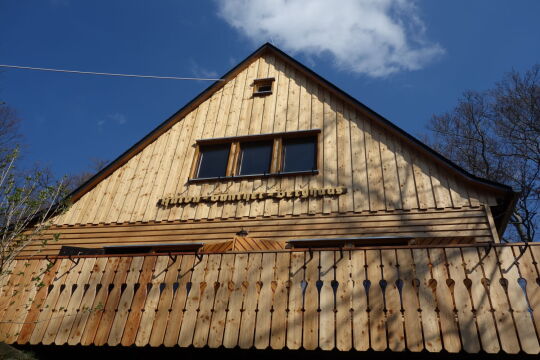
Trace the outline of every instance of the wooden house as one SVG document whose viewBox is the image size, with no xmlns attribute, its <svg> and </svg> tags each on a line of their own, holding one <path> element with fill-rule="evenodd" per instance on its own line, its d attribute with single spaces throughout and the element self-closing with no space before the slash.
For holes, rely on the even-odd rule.
<svg viewBox="0 0 540 360">
<path fill-rule="evenodd" d="M 12 275 L 1 280 L 0 337 L 7 343 L 53 349 L 86 348 L 133 349 L 218 349 L 232 352 L 247 349 L 265 349 L 275 356 L 280 352 L 295 356 L 313 351 L 356 352 L 404 352 L 472 354 L 538 354 L 540 322 L 539 246 L 499 243 L 516 200 L 512 188 L 471 175 L 270 44 L 265 44 L 73 193 L 70 210 L 55 217 L 44 238 L 60 233 L 60 240 L 31 245 L 13 265 Z M 39 276 L 41 285 L 31 280 Z"/>
</svg>

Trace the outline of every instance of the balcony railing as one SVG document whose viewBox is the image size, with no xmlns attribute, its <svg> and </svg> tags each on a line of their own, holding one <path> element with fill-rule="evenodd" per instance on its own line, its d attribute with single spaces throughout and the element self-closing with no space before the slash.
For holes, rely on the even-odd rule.
<svg viewBox="0 0 540 360">
<path fill-rule="evenodd" d="M 540 307 L 539 245 L 493 245 L 491 246 L 406 247 L 375 249 L 293 251 L 208 254 L 174 254 L 139 256 L 104 256 L 16 260 L 9 276 L 2 278 L 0 305 L 0 340 L 17 344 L 176 346 L 276 349 L 373 350 L 449 352 L 539 353 Z"/>
</svg>

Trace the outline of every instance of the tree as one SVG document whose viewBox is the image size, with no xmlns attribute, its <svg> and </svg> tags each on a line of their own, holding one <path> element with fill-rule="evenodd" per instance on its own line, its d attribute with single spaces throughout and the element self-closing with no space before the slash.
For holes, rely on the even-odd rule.
<svg viewBox="0 0 540 360">
<path fill-rule="evenodd" d="M 65 194 L 64 181 L 51 179 L 49 172 L 39 168 L 27 169 L 21 169 L 19 162 L 19 148 L 16 142 L 20 137 L 17 130 L 19 121 L 13 110 L 3 103 L 0 107 L 0 278 L 10 273 L 10 266 L 15 258 L 30 244 L 39 241 L 44 230 L 50 227 L 50 219 L 54 212 L 61 210 L 62 206 L 59 205 Z M 37 243 L 44 245 L 44 240 Z"/>
<path fill-rule="evenodd" d="M 444 114 L 433 116 L 428 126 L 432 134 L 428 138 L 429 144 L 444 155 L 468 171 L 478 176 L 512 186 L 520 195 L 510 220 L 511 227 L 503 237 L 507 241 L 521 241 L 525 242 L 537 240 L 538 214 L 540 203 L 540 65 L 535 65 L 523 74 L 513 71 L 507 74 L 491 89 L 483 92 L 469 91 L 464 93 L 453 110 Z"/>
</svg>

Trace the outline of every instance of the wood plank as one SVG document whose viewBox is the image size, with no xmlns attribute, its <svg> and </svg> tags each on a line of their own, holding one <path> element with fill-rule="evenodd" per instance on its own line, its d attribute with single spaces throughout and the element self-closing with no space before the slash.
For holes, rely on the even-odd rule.
<svg viewBox="0 0 540 360">
<path fill-rule="evenodd" d="M 465 248 L 462 250 L 467 277 L 470 281 L 468 283 L 475 312 L 481 341 L 482 349 L 488 353 L 497 353 L 500 349 L 499 341 L 497 335 L 495 322 L 490 312 L 490 300 L 489 295 L 482 283 L 483 275 L 479 262 L 480 262 L 476 248 Z"/>
<path fill-rule="evenodd" d="M 402 314 L 401 313 L 401 300 L 400 292 L 397 285 L 399 276 L 398 271 L 396 254 L 396 250 L 381 250 L 381 262 L 384 280 L 386 283 L 385 297 L 386 321 L 388 344 L 389 349 L 393 351 L 400 352 L 404 351 L 406 346 L 405 341 L 405 337 Z"/>
<path fill-rule="evenodd" d="M 335 307 L 336 313 L 336 348 L 341 351 L 347 351 L 351 350 L 353 346 L 352 315 L 353 303 L 352 299 L 353 293 L 353 281 L 351 278 L 352 269 L 351 260 L 351 251 L 343 251 L 343 255 L 336 253 L 336 264 L 335 275 L 337 284 L 336 301 Z"/>
<path fill-rule="evenodd" d="M 467 287 L 465 285 L 466 276 L 460 249 L 455 248 L 453 249 L 445 249 L 446 256 L 449 264 L 449 276 L 452 281 L 454 289 L 454 297 L 463 350 L 469 353 L 478 353 L 480 350 L 479 336 L 472 305 Z"/>
<path fill-rule="evenodd" d="M 12 335 L 9 331 L 11 323 L 11 318 L 17 307 L 18 300 L 24 292 L 24 285 L 23 287 L 24 276 L 28 270 L 29 265 L 32 265 L 26 260 L 15 260 L 14 266 L 9 272 L 4 275 L 6 278 L 6 282 L 3 287 L 2 292 L 2 297 L 0 300 L 0 338 L 7 339 Z"/>
<path fill-rule="evenodd" d="M 39 270 L 40 261 L 21 260 L 17 262 L 22 268 L 18 269 L 14 267 L 15 272 L 11 275 L 7 273 L 2 276 L 10 279 L 6 280 L 12 284 L 11 289 L 5 294 L 6 304 L 2 309 L 5 310 L 0 322 L 0 335 L 3 342 L 12 343 L 18 335 L 18 322 L 23 321 L 26 316 L 28 309 L 25 305 L 29 300 L 29 293 L 35 292 L 37 282 L 32 279 L 36 276 L 36 272 L 41 273 L 44 269 Z"/>
<path fill-rule="evenodd" d="M 179 176 L 183 166 L 188 166 L 183 163 L 185 159 L 184 155 L 187 148 L 186 142 L 188 141 L 193 129 L 193 119 L 196 114 L 197 110 L 196 108 L 182 119 L 170 130 L 178 131 L 178 137 L 175 143 L 171 144 L 171 148 L 167 150 L 173 153 L 166 155 L 170 157 L 170 162 L 168 165 L 168 170 L 167 177 L 163 179 L 166 180 L 162 186 L 161 196 L 167 196 L 171 194 L 175 194 L 179 179 Z M 167 220 L 171 209 L 163 207 L 158 207 L 154 218 L 156 221 Z"/>
<path fill-rule="evenodd" d="M 352 302 L 353 318 L 352 322 L 353 328 L 353 342 L 354 348 L 358 351 L 364 351 L 368 350 L 370 346 L 368 300 L 368 296 L 366 286 L 367 285 L 365 252 L 361 250 L 355 250 L 351 252 L 351 278 L 353 282 Z"/>
<path fill-rule="evenodd" d="M 337 159 L 336 146 L 338 146 L 337 131 L 337 114 L 336 109 L 338 109 L 336 99 L 329 94 L 326 90 L 324 93 L 324 125 L 322 130 L 323 142 L 323 152 L 324 156 L 323 167 L 323 174 L 324 172 L 323 183 L 323 187 L 337 187 L 338 182 Z M 327 214 L 339 211 L 338 210 L 338 203 L 330 197 L 325 197 L 323 200 L 323 213 Z"/>
<path fill-rule="evenodd" d="M 120 263 L 120 258 L 116 257 L 117 258 L 109 258 L 107 265 L 104 271 L 99 284 L 96 288 L 96 295 L 93 301 L 89 316 L 86 322 L 80 343 L 83 345 L 89 345 L 93 343 L 96 334 L 103 314 L 103 310 L 107 302 L 107 299 L 109 295 L 109 288 L 113 281 L 117 269 Z"/>
<path fill-rule="evenodd" d="M 352 159 L 351 134 L 350 129 L 351 125 L 350 116 L 350 108 L 341 104 L 337 113 L 337 151 L 338 173 L 338 186 L 347 188 L 347 192 L 337 198 L 339 211 L 341 213 L 345 213 L 354 210 L 353 206 L 352 175 Z"/>
<path fill-rule="evenodd" d="M 393 142 L 389 133 L 384 134 L 380 133 L 380 142 L 381 162 L 383 177 L 383 184 L 385 199 L 386 210 L 400 209 L 403 208 L 401 198 L 401 193 L 399 190 L 399 180 L 395 153 L 393 147 L 394 147 Z"/>
<path fill-rule="evenodd" d="M 510 247 L 496 248 L 503 276 L 507 282 L 507 292 L 510 304 L 521 344 L 521 350 L 528 354 L 538 354 L 540 351 L 540 346 L 528 305 L 527 300 L 524 293 L 520 287 L 519 282 L 520 277 L 514 255 Z"/>
<path fill-rule="evenodd" d="M 79 277 L 77 280 L 76 287 L 70 299 L 56 337 L 54 341 L 55 345 L 62 345 L 67 342 L 72 328 L 81 306 L 82 299 L 85 292 L 85 287 L 89 285 L 89 281 L 96 263 L 96 258 L 88 258 L 79 260 L 84 262 L 81 269 Z"/>
<path fill-rule="evenodd" d="M 98 287 L 104 274 L 108 267 L 114 266 L 113 258 L 98 258 L 95 262 L 88 284 L 88 287 L 84 293 L 81 302 L 78 313 L 76 315 L 73 321 L 73 325 L 70 332 L 68 340 L 68 345 L 76 345 L 80 343 L 86 325 L 91 313 L 98 310 L 94 306 L 94 302 L 97 292 Z"/>
<path fill-rule="evenodd" d="M 409 149 L 399 139 L 394 139 L 396 160 L 399 179 L 399 185 L 401 193 L 402 205 L 403 209 L 414 209 L 418 208 L 418 204 L 417 191 L 414 178 L 413 167 L 410 157 Z"/>
<path fill-rule="evenodd" d="M 145 175 L 142 179 L 142 184 L 136 200 L 130 222 L 142 221 L 146 212 L 149 207 L 156 207 L 156 202 L 150 202 L 150 196 L 156 183 L 156 179 L 159 171 L 160 171 L 160 166 L 164 156 L 165 150 L 168 145 L 170 131 L 168 131 L 157 139 L 156 139 L 152 154 L 148 154 L 149 158 L 149 164 Z"/>
<path fill-rule="evenodd" d="M 378 133 L 371 121 L 366 119 L 364 130 L 365 138 L 368 181 L 369 203 L 369 210 L 372 212 L 385 209 L 383 189 L 381 187 L 383 177 L 382 172 L 379 146 L 378 139 Z"/>
<path fill-rule="evenodd" d="M 418 156 L 418 154 L 411 151 L 410 156 L 413 168 L 414 177 L 418 199 L 418 205 L 419 209 L 426 209 L 434 207 L 434 203 L 433 198 L 430 179 L 427 174 L 427 169 L 424 167 L 426 166 Z"/>
<path fill-rule="evenodd" d="M 208 263 L 204 280 L 205 284 L 204 291 L 201 291 L 201 299 L 197 316 L 193 342 L 193 346 L 198 347 L 206 346 L 208 339 L 212 313 L 214 306 L 215 297 L 216 295 L 221 263 L 222 258 L 222 254 L 210 254 L 208 257 Z"/>
<path fill-rule="evenodd" d="M 113 199 L 110 211 L 107 215 L 105 223 L 122 223 L 121 216 L 124 203 L 128 197 L 131 182 L 135 175 L 138 167 L 139 163 L 143 157 L 143 152 L 140 152 L 123 165 L 124 170 L 122 176 L 122 177 L 119 181 L 119 185 L 118 190 Z"/>
<path fill-rule="evenodd" d="M 148 284 L 150 288 L 145 301 L 144 309 L 135 341 L 135 346 L 144 346 L 148 344 L 153 327 L 152 325 L 156 316 L 157 309 L 162 291 L 162 285 L 164 281 L 166 273 L 166 269 L 169 264 L 169 256 L 158 256 L 156 262 L 151 280 Z"/>
<path fill-rule="evenodd" d="M 144 179 L 146 176 L 151 165 L 152 156 L 157 145 L 158 139 L 147 146 L 141 153 L 141 158 L 137 166 L 134 176 L 130 182 L 128 195 L 125 200 L 119 215 L 117 222 L 135 222 L 133 216 L 136 210 L 136 204 L 144 184 Z"/>
<path fill-rule="evenodd" d="M 25 317 L 17 338 L 17 343 L 21 344 L 25 344 L 29 341 L 34 329 L 41 314 L 44 303 L 50 291 L 48 285 L 52 282 L 60 268 L 61 261 L 56 261 L 55 263 L 49 264 L 46 259 L 47 264 L 45 270 L 40 276 L 42 285 L 38 282 L 35 286 L 38 288 L 32 303 L 26 317 Z M 6 285 L 9 280 L 8 274 L 2 280 L 3 284 L 2 289 L 2 299 L 7 299 L 6 294 L 4 293 Z M 13 272 L 11 266 L 15 266 L 18 261 L 14 260 L 8 267 L 8 272 Z"/>
<path fill-rule="evenodd" d="M 145 256 L 142 268 L 133 299 L 127 320 L 125 324 L 124 331 L 121 342 L 122 346 L 132 346 L 136 340 L 137 333 L 140 327 L 141 320 L 147 297 L 149 284 L 155 269 L 157 260 L 157 256 Z"/>
<path fill-rule="evenodd" d="M 436 300 L 430 286 L 432 283 L 430 281 L 432 277 L 428 266 L 429 257 L 426 249 L 412 249 L 415 266 L 415 271 L 416 277 L 419 281 L 418 288 L 419 300 L 421 313 L 422 325 L 424 337 L 424 345 L 426 349 L 431 352 L 440 352 L 442 349 L 442 344 L 440 336 L 440 330 L 436 310 Z"/>
<path fill-rule="evenodd" d="M 238 345 L 241 349 L 247 349 L 253 346 L 257 312 L 257 306 L 261 289 L 261 282 L 260 284 L 261 274 L 262 254 L 258 253 L 250 253 L 249 256 L 247 271 L 247 280 L 243 285 L 245 288 L 245 294 L 242 308 L 243 310 L 241 317 Z"/>
<path fill-rule="evenodd" d="M 271 318 L 272 314 L 271 312 L 273 296 L 274 277 L 274 273 L 276 269 L 276 253 L 262 253 L 262 268 L 259 283 L 260 289 L 259 300 L 257 306 L 254 343 L 255 348 L 260 349 L 265 349 L 270 345 Z"/>
<path fill-rule="evenodd" d="M 420 306 L 418 296 L 418 289 L 416 285 L 416 277 L 414 273 L 414 260 L 410 249 L 396 249 L 397 256 L 397 260 L 399 264 L 399 272 L 400 278 L 403 282 L 402 295 L 402 305 L 404 312 L 404 321 L 407 349 L 413 352 L 418 352 L 424 349 L 422 333 L 422 325 L 420 315 Z"/>
<path fill-rule="evenodd" d="M 438 310 L 443 340 L 443 345 L 446 351 L 450 353 L 456 353 L 461 351 L 461 347 L 459 330 L 454 316 L 453 293 L 448 285 L 449 276 L 446 269 L 447 264 L 444 251 L 443 249 L 430 249 L 429 253 L 432 266 L 432 271 L 433 277 L 436 282 L 435 289 Z"/>
<path fill-rule="evenodd" d="M 289 288 L 290 284 L 289 279 L 290 270 L 291 254 L 282 252 L 276 254 L 276 269 L 274 273 L 274 279 L 272 283 L 273 298 L 272 307 L 272 319 L 271 328 L 270 347 L 275 350 L 279 350 L 285 347 L 287 340 L 287 320 L 288 308 Z"/>
<path fill-rule="evenodd" d="M 319 347 L 323 350 L 332 350 L 335 346 L 335 311 L 334 292 L 332 287 L 332 283 L 335 278 L 335 273 L 334 268 L 335 260 L 333 251 L 322 251 L 320 255 L 320 267 L 319 280 L 323 282 L 320 291 L 319 335 Z"/>
<path fill-rule="evenodd" d="M 369 196 L 366 154 L 365 133 L 364 129 L 365 123 L 362 117 L 355 111 L 351 111 L 350 118 L 351 151 L 352 165 L 352 187 L 354 206 L 354 212 L 361 212 L 365 210 L 369 210 Z"/>
<path fill-rule="evenodd" d="M 223 339 L 229 300 L 230 296 L 234 287 L 232 282 L 235 265 L 235 259 L 236 255 L 232 254 L 223 254 L 221 262 L 218 283 L 218 287 L 215 298 L 212 314 L 208 339 L 208 346 L 211 348 L 217 348 L 223 345 Z"/>
<path fill-rule="evenodd" d="M 131 263 L 132 258 L 128 257 L 121 258 L 118 266 L 115 272 L 114 278 L 109 288 L 109 294 L 103 308 L 101 318 L 93 342 L 94 345 L 99 346 L 106 344 L 116 315 L 118 311 L 122 293 L 122 287 L 127 278 Z"/>
<path fill-rule="evenodd" d="M 314 84 L 301 74 L 297 72 L 296 76 L 300 89 L 300 94 L 298 118 L 298 130 L 312 129 L 311 124 L 311 111 L 312 95 Z M 293 215 L 308 214 L 308 199 L 300 198 L 295 198 L 293 201 Z M 297 176 L 295 179 L 295 183 L 294 187 L 295 191 L 306 190 L 308 192 L 310 181 L 313 176 Z"/>
<path fill-rule="evenodd" d="M 187 297 L 188 297 L 188 284 L 190 284 L 195 262 L 195 255 L 182 255 L 182 261 L 177 280 L 178 285 L 173 284 L 173 289 L 174 295 L 168 322 L 166 328 L 163 344 L 168 347 L 175 346 L 178 342 L 179 335 L 185 309 Z"/>
<path fill-rule="evenodd" d="M 114 172 L 114 173 L 109 176 L 109 184 L 105 192 L 101 202 L 92 223 L 95 224 L 105 223 L 107 219 L 108 214 L 112 206 L 115 196 L 118 191 L 121 179 L 125 170 L 125 165 Z"/>
<path fill-rule="evenodd" d="M 287 322 L 286 326 L 282 326 L 287 329 L 287 340 L 286 344 L 288 349 L 294 350 L 300 348 L 302 344 L 302 330 L 303 326 L 302 322 L 302 318 L 304 306 L 304 293 L 303 289 L 304 279 L 304 270 L 305 254 L 302 252 L 294 252 L 290 254 L 290 271 L 289 275 L 290 283 L 289 282 L 288 313 Z"/>
<path fill-rule="evenodd" d="M 125 283 L 125 287 L 121 295 L 116 313 L 111 328 L 108 339 L 107 344 L 111 346 L 117 346 L 121 342 L 125 327 L 128 318 L 135 292 L 135 287 L 139 280 L 142 268 L 145 258 L 140 256 L 136 257 L 133 257 L 129 267 L 129 271 Z"/>
<path fill-rule="evenodd" d="M 303 348 L 307 350 L 313 350 L 318 347 L 319 333 L 319 292 L 317 288 L 317 282 L 319 279 L 319 252 L 314 252 L 306 256 L 305 274 L 306 288 L 304 292 L 304 307 L 303 322 L 304 326 L 303 333 Z"/>
<path fill-rule="evenodd" d="M 322 130 L 325 124 L 324 119 L 324 108 L 323 101 L 324 93 L 320 86 L 314 86 L 312 95 L 311 126 L 312 129 L 320 129 Z M 319 172 L 317 175 L 310 177 L 309 189 L 321 188 L 323 185 L 323 179 L 324 175 L 322 171 L 324 168 L 324 136 L 319 133 L 317 147 L 318 151 L 317 156 L 317 161 Z M 318 214 L 322 213 L 322 199 L 318 198 L 309 198 L 308 210 L 309 214 Z"/>
<path fill-rule="evenodd" d="M 204 281 L 204 276 L 208 261 L 208 256 L 204 256 L 201 261 L 197 262 L 194 269 L 190 283 L 191 284 L 186 301 L 185 309 L 179 334 L 178 345 L 182 347 L 186 347 L 192 345 L 197 315 L 197 310 L 199 309 L 201 296 L 204 292 L 206 285 Z"/>
<path fill-rule="evenodd" d="M 367 278 L 370 282 L 368 297 L 370 329 L 370 338 L 371 348 L 376 351 L 384 351 L 387 347 L 387 332 L 384 313 L 384 299 L 381 284 L 382 276 L 381 261 L 380 257 L 381 255 L 379 250 L 368 250 L 366 253 Z"/>
<path fill-rule="evenodd" d="M 154 347 L 160 346 L 163 344 L 166 330 L 168 324 L 169 316 L 172 310 L 172 305 L 175 291 L 174 288 L 178 278 L 179 278 L 179 272 L 182 261 L 182 256 L 175 256 L 170 260 L 165 272 L 164 282 L 159 283 L 161 295 L 156 309 L 156 313 L 152 328 L 150 335 L 149 344 Z"/>
<path fill-rule="evenodd" d="M 245 254 L 237 254 L 235 257 L 234 271 L 232 281 L 229 285 L 231 293 L 228 308 L 223 339 L 223 346 L 226 348 L 232 348 L 238 345 L 239 334 L 243 302 L 247 287 L 245 283 L 247 280 L 248 254 L 244 253 Z"/>
<path fill-rule="evenodd" d="M 10 328 L 7 333 L 11 335 L 4 341 L 7 343 L 15 343 L 20 335 L 21 330 L 25 322 L 25 320 L 31 312 L 33 303 L 37 293 L 44 278 L 47 270 L 48 260 L 34 260 L 32 265 L 28 266 L 24 276 L 23 289 L 15 313 L 11 315 L 11 321 Z M 6 273 L 3 277 L 9 277 Z"/>
<path fill-rule="evenodd" d="M 536 256 L 540 255 L 539 248 L 537 247 L 527 247 L 524 251 L 522 257 L 519 261 L 519 268 L 523 279 L 525 279 L 525 289 L 526 289 L 529 306 L 532 311 L 532 315 L 535 323 L 536 329 L 540 329 L 540 311 L 536 309 L 540 309 L 540 283 L 536 281 L 540 277 L 538 274 Z M 524 250 L 519 251 L 518 250 L 519 248 L 513 248 L 515 257 Z M 536 251 L 536 254 L 532 254 Z"/>
<path fill-rule="evenodd" d="M 59 269 L 54 278 L 51 282 L 52 288 L 49 285 L 49 292 L 41 308 L 41 312 L 37 320 L 31 336 L 29 340 L 30 344 L 37 344 L 41 342 L 46 332 L 49 322 L 54 314 L 53 312 L 59 297 L 64 289 L 62 286 L 68 277 L 70 268 L 73 264 L 68 258 L 63 260 L 59 260 L 61 263 Z"/>
</svg>

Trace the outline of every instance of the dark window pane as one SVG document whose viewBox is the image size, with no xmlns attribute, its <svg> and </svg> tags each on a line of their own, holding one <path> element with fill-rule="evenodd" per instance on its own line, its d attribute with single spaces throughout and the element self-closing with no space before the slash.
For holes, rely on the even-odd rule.
<svg viewBox="0 0 540 360">
<path fill-rule="evenodd" d="M 316 137 L 305 138 L 283 139 L 283 172 L 309 171 L 316 170 Z"/>
<path fill-rule="evenodd" d="M 226 175 L 226 171 L 230 148 L 230 144 L 224 144 L 220 145 L 202 146 L 200 149 L 200 160 L 198 173 L 197 177 L 200 178 L 222 177 Z"/>
<path fill-rule="evenodd" d="M 264 141 L 266 142 L 241 143 L 241 159 L 239 175 L 262 174 L 269 173 L 273 143 Z"/>
</svg>

